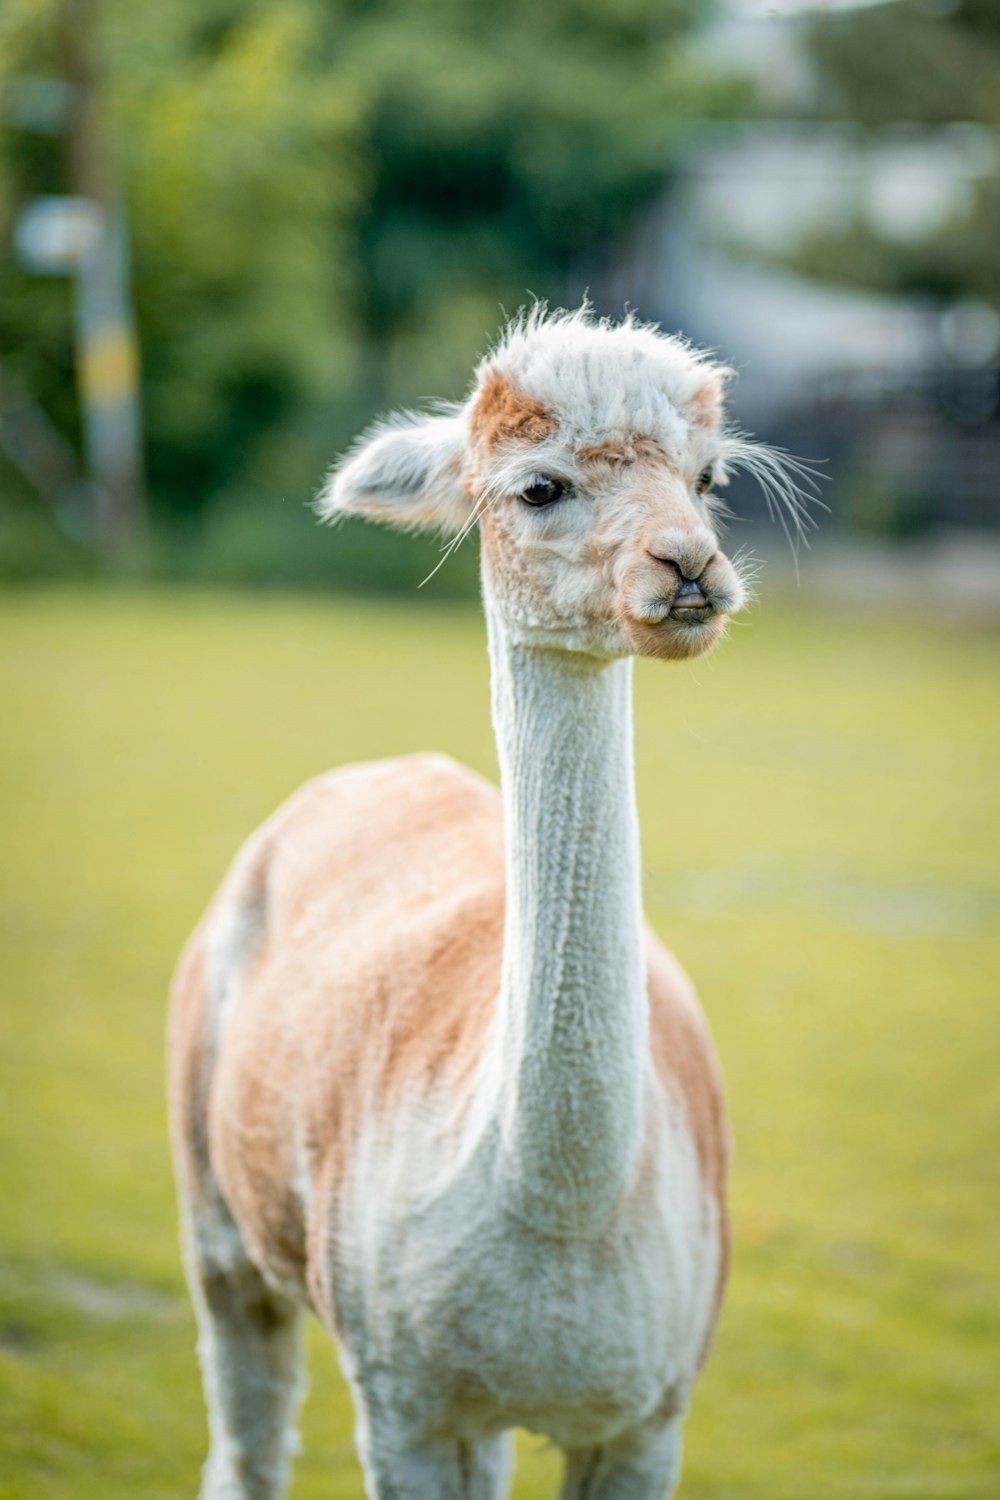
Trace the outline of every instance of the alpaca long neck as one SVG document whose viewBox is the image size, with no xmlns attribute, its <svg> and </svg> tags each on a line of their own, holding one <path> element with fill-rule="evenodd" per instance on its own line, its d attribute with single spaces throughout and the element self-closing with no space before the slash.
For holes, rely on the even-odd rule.
<svg viewBox="0 0 1000 1500">
<path fill-rule="evenodd" d="M 505 824 L 507 893 L 500 1002 L 496 1037 L 502 1174 L 521 1215 L 550 1231 L 572 1233 L 605 1223 L 634 1173 L 642 1130 L 647 1024 L 639 839 L 634 789 L 630 660 L 600 666 L 573 653 L 516 645 L 490 611 L 489 626 L 494 726 L 498 745 Z"/>
</svg>

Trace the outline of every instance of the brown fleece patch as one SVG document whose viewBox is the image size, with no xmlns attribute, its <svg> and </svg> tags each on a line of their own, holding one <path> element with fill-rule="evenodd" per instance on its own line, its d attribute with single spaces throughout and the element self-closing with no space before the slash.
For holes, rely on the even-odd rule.
<svg viewBox="0 0 1000 1500">
<path fill-rule="evenodd" d="M 648 435 L 635 433 L 625 433 L 612 437 L 608 437 L 597 443 L 581 445 L 577 448 L 577 456 L 583 464 L 604 464 L 616 466 L 625 466 L 633 464 L 642 459 L 666 460 L 666 454 L 656 439 Z"/>
<path fill-rule="evenodd" d="M 308 1289 L 319 1312 L 334 1323 L 329 1264 L 340 1186 L 358 1131 L 410 1089 L 423 1090 L 445 1079 L 461 1112 L 498 994 L 503 921 L 502 825 L 496 789 L 440 756 L 421 756 L 345 769 L 306 786 L 253 837 L 222 887 L 213 916 L 234 905 L 241 912 L 257 900 L 259 855 L 266 853 L 267 924 L 238 992 L 218 1055 L 206 1041 L 206 1005 L 200 940 L 182 964 L 174 996 L 173 1106 L 184 1187 L 197 1191 L 191 1177 L 218 1185 L 254 1262 L 270 1277 Z M 308 1182 L 308 1222 L 301 1189 Z"/>
<path fill-rule="evenodd" d="M 730 1138 L 726 1119 L 721 1075 L 704 1015 L 681 965 L 647 928 L 647 965 L 650 1007 L 650 1045 L 655 1070 L 674 1095 L 681 1098 L 706 1185 L 716 1202 L 719 1216 L 720 1262 L 716 1286 L 711 1330 L 700 1358 L 705 1361 L 728 1277 L 730 1245 L 726 1182 L 730 1152 Z"/>
<path fill-rule="evenodd" d="M 208 944 L 213 925 L 227 909 L 237 909 L 246 926 L 245 945 L 239 955 L 241 989 L 253 983 L 264 947 L 272 819 L 243 847 L 182 956 L 173 983 L 169 1038 L 169 1093 L 173 1144 L 178 1182 L 195 1221 L 206 1213 L 211 1220 L 221 1212 L 239 1217 L 220 1167 L 215 1126 L 217 1086 L 225 1040 L 217 1037 L 209 975 Z M 262 1175 L 259 1160 L 249 1156 L 248 1176 L 256 1177 L 261 1199 L 261 1226 L 257 1232 L 244 1235 L 246 1245 L 258 1265 L 267 1266 L 283 1282 L 303 1283 L 305 1274 L 304 1225 L 295 1179 L 295 1162 L 288 1152 L 274 1170 Z M 240 1127 L 241 1147 L 253 1133 L 257 1100 L 251 1097 Z M 211 1257 L 198 1248 L 198 1235 L 194 1235 L 199 1273 L 207 1286 L 212 1273 Z M 224 1275 L 235 1274 L 229 1265 Z"/>
<path fill-rule="evenodd" d="M 470 435 L 489 450 L 502 442 L 513 440 L 539 442 L 559 429 L 558 423 L 552 412 L 542 402 L 523 391 L 498 369 L 490 369 L 480 389 L 470 414 Z"/>
<path fill-rule="evenodd" d="M 205 925 L 203 921 L 192 935 L 182 954 L 173 979 L 168 1042 L 169 1073 L 168 1083 L 172 1140 L 178 1177 L 185 1190 L 197 1198 L 209 1167 L 207 1131 L 207 1104 L 211 1067 L 211 1059 L 206 1031 L 206 982 Z"/>
<path fill-rule="evenodd" d="M 689 402 L 688 407 L 693 421 L 698 425 L 706 428 L 716 426 L 721 419 L 723 411 L 724 381 L 722 374 L 713 373 L 694 393 Z"/>
</svg>

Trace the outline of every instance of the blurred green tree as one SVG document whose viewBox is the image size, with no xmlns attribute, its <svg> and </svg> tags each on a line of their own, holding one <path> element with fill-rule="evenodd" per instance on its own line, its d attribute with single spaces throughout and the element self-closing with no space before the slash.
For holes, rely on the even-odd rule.
<svg viewBox="0 0 1000 1500">
<path fill-rule="evenodd" d="M 728 109 L 735 86 L 696 61 L 687 43 L 706 11 L 693 0 L 514 0 L 503 11 L 474 0 L 163 0 L 154 7 L 104 0 L 96 31 L 103 107 L 128 202 L 142 352 L 148 477 L 155 511 L 181 520 L 312 492 L 324 464 L 376 410 L 430 395 L 460 395 L 471 355 L 528 295 L 575 301 L 636 212 L 659 191 L 690 121 Z M 64 141 L 24 130 L 10 107 L 0 110 L 0 345 L 11 368 L 69 438 L 77 440 L 72 378 L 70 290 L 63 281 L 27 277 L 12 260 L 9 227 L 19 205 L 34 194 L 67 190 Z M 0 21 L 0 86 L 6 99 L 25 76 L 61 77 L 66 17 L 63 0 L 10 0 Z"/>
</svg>

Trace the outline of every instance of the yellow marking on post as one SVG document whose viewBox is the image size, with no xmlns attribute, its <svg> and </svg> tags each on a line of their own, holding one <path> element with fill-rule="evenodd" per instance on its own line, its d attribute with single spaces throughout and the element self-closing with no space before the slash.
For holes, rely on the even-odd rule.
<svg viewBox="0 0 1000 1500">
<path fill-rule="evenodd" d="M 99 332 L 84 348 L 81 369 L 82 386 L 87 401 L 95 405 L 109 407 L 118 405 L 134 396 L 138 374 L 138 359 L 135 341 L 122 326 L 109 326 Z"/>
</svg>

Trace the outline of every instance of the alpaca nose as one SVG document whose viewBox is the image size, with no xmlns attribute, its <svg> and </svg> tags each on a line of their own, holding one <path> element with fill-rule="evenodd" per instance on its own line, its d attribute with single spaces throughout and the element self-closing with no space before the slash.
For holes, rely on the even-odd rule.
<svg viewBox="0 0 1000 1500">
<path fill-rule="evenodd" d="M 654 560 L 671 568 L 679 575 L 682 584 L 677 598 L 679 603 L 688 603 L 688 607 L 698 607 L 691 602 L 695 593 L 701 593 L 698 582 L 711 559 L 715 555 L 717 544 L 715 536 L 706 529 L 665 531 L 656 536 L 648 550 Z"/>
</svg>

